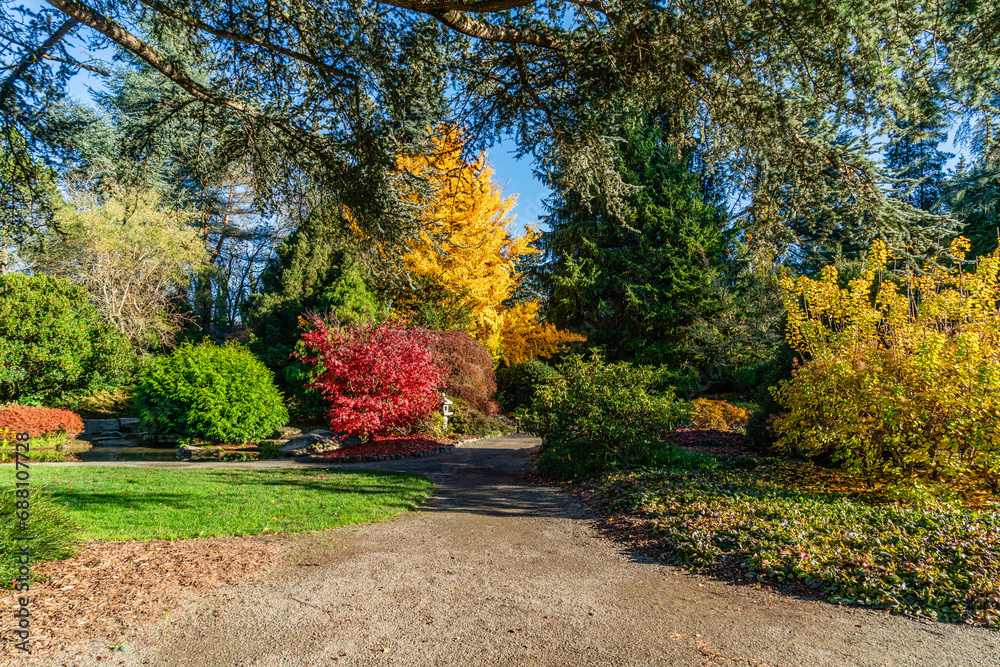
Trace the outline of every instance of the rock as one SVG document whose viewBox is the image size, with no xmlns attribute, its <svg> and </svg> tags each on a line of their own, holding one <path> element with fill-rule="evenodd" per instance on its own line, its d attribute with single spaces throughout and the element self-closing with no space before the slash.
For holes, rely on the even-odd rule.
<svg viewBox="0 0 1000 667">
<path fill-rule="evenodd" d="M 221 447 L 208 446 L 202 447 L 188 445 L 184 445 L 177 450 L 177 458 L 195 461 L 202 460 L 217 460 L 223 458 L 225 454 L 225 450 Z"/>
<path fill-rule="evenodd" d="M 120 425 L 120 430 L 124 432 L 131 433 L 137 432 L 141 421 L 139 418 L 123 417 L 118 420 Z"/>
<path fill-rule="evenodd" d="M 279 454 L 292 457 L 303 456 L 311 454 L 338 450 L 341 446 L 339 434 L 326 430 L 315 430 L 305 434 L 291 439 L 278 449 Z"/>
<path fill-rule="evenodd" d="M 271 435 L 269 439 L 274 440 L 288 440 L 302 435 L 302 431 L 297 428 L 285 426 L 276 429 Z"/>
<path fill-rule="evenodd" d="M 132 447 L 136 446 L 136 441 L 115 437 L 98 437 L 90 440 L 91 444 L 95 447 Z"/>
<path fill-rule="evenodd" d="M 84 434 L 97 434 L 116 431 L 120 428 L 119 419 L 92 419 L 90 420 L 84 420 Z"/>
</svg>

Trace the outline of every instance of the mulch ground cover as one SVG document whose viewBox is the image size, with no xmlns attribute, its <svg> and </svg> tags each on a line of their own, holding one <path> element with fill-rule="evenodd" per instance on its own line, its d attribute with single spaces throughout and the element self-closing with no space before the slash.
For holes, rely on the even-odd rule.
<svg viewBox="0 0 1000 667">
<path fill-rule="evenodd" d="M 388 456 L 413 457 L 425 452 L 430 452 L 455 443 L 457 439 L 449 438 L 435 438 L 431 436 L 412 436 L 402 437 L 384 436 L 374 438 L 369 442 L 344 447 L 338 450 L 314 456 L 311 460 L 320 460 L 327 459 L 336 461 L 340 459 L 357 456 L 362 457 Z"/>
<path fill-rule="evenodd" d="M 81 545 L 78 557 L 39 564 L 33 567 L 33 574 L 42 580 L 31 585 L 30 596 L 31 627 L 30 658 L 14 647 L 13 614 L 5 614 L 0 629 L 0 664 L 52 665 L 51 657 L 55 649 L 97 639 L 109 646 L 108 657 L 126 634 L 144 625 L 155 622 L 189 598 L 224 585 L 234 584 L 257 577 L 271 565 L 275 555 L 274 537 L 255 537 L 173 541 L 157 540 L 142 542 L 98 542 Z M 19 593 L 6 588 L 0 592 L 0 608 L 14 610 Z"/>
</svg>

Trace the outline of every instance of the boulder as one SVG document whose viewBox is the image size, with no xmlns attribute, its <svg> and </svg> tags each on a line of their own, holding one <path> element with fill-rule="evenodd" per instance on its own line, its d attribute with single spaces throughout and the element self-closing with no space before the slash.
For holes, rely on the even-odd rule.
<svg viewBox="0 0 1000 667">
<path fill-rule="evenodd" d="M 302 431 L 297 428 L 286 426 L 275 429 L 269 439 L 276 440 L 288 440 L 302 435 Z"/>
<path fill-rule="evenodd" d="M 139 418 L 123 417 L 118 420 L 120 425 L 120 431 L 128 433 L 133 433 L 137 432 L 141 421 Z"/>
<path fill-rule="evenodd" d="M 223 458 L 225 451 L 222 447 L 207 446 L 203 447 L 184 445 L 177 450 L 177 458 L 195 461 L 202 460 L 217 460 Z"/>
<path fill-rule="evenodd" d="M 295 457 L 334 451 L 361 441 L 356 438 L 345 438 L 345 434 L 319 429 L 291 439 L 277 451 L 280 455 Z"/>
<path fill-rule="evenodd" d="M 89 420 L 84 420 L 84 434 L 97 434 L 118 431 L 120 425 L 118 419 L 91 419 Z"/>
</svg>

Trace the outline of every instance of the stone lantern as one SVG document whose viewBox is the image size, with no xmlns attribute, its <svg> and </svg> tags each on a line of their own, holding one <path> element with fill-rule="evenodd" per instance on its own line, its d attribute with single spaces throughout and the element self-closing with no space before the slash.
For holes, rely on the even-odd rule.
<svg viewBox="0 0 1000 667">
<path fill-rule="evenodd" d="M 447 429 L 449 417 L 454 414 L 451 408 L 451 406 L 455 403 L 451 400 L 442 392 L 441 394 L 442 404 L 442 413 L 444 420 L 444 429 Z"/>
</svg>

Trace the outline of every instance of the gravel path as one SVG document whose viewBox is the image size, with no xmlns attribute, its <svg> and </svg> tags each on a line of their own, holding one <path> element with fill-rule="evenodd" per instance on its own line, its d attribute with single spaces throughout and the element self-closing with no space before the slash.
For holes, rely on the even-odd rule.
<svg viewBox="0 0 1000 667">
<path fill-rule="evenodd" d="M 1000 632 L 932 623 L 790 597 L 701 578 L 621 552 L 616 545 L 593 535 L 586 510 L 568 492 L 521 481 L 529 465 L 527 452 L 539 442 L 525 435 L 471 442 L 450 456 L 360 466 L 419 472 L 435 480 L 438 492 L 422 511 L 403 515 L 384 523 L 287 537 L 277 567 L 259 580 L 204 597 L 130 639 L 124 653 L 93 645 L 80 655 L 80 664 L 180 666 L 471 665 L 915 665 L 1000 665 Z"/>
</svg>

